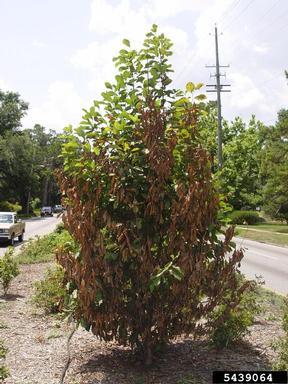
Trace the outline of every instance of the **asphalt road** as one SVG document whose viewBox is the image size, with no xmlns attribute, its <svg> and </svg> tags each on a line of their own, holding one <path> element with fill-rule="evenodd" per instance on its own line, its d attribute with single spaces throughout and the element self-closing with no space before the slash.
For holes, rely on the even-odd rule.
<svg viewBox="0 0 288 384">
<path fill-rule="evenodd" d="M 56 228 L 57 224 L 61 222 L 61 218 L 57 218 L 55 214 L 53 217 L 35 218 L 24 220 L 26 223 L 25 233 L 24 238 L 24 242 L 20 244 L 17 240 L 15 243 L 15 250 L 19 250 L 22 244 L 26 242 L 30 239 L 35 237 L 36 236 L 41 236 L 47 234 L 51 232 Z M 0 243 L 0 257 L 3 256 L 9 245 L 6 243 Z"/>
<path fill-rule="evenodd" d="M 240 270 L 249 278 L 255 279 L 255 277 L 262 277 L 265 282 L 264 286 L 282 294 L 288 294 L 288 248 L 266 244 L 246 239 L 234 238 L 233 241 L 236 242 L 237 246 L 245 248 L 245 255 L 242 261 Z"/>
</svg>

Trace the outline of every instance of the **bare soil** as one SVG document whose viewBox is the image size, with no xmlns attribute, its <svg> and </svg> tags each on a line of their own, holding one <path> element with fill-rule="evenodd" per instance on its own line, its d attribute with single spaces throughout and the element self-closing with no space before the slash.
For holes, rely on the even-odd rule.
<svg viewBox="0 0 288 384">
<path fill-rule="evenodd" d="M 96 337 L 82 329 L 77 330 L 70 343 L 71 355 L 71 363 L 65 380 L 66 384 L 197 384 L 212 383 L 212 370 L 252 370 L 269 369 L 272 361 L 275 357 L 271 344 L 282 335 L 279 309 L 270 303 L 269 308 L 258 318 L 256 323 L 251 327 L 251 332 L 244 341 L 234 346 L 220 351 L 210 346 L 207 340 L 194 340 L 190 338 L 179 338 L 169 345 L 157 358 L 153 366 L 147 370 L 128 348 L 120 347 L 112 343 L 108 344 L 99 341 Z M 49 265 L 45 263 L 21 266 L 21 273 L 12 284 L 8 297 L 0 297 L 0 336 L 9 350 L 5 363 L 10 371 L 10 376 L 4 383 L 11 384 L 58 384 L 67 358 L 66 342 L 71 328 L 57 316 L 47 316 L 34 307 L 31 301 L 33 290 L 33 283 L 41 278 Z"/>
</svg>

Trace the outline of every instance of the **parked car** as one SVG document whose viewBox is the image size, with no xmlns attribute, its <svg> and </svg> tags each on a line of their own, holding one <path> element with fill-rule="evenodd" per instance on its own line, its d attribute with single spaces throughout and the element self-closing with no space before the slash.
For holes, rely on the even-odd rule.
<svg viewBox="0 0 288 384">
<path fill-rule="evenodd" d="M 9 241 L 10 245 L 14 245 L 15 238 L 18 237 L 19 242 L 22 242 L 24 238 L 25 228 L 25 223 L 20 219 L 18 219 L 17 214 L 14 212 L 0 212 L 0 240 L 5 241 Z"/>
<path fill-rule="evenodd" d="M 47 207 L 42 207 L 40 213 L 41 217 L 48 216 L 53 216 L 53 211 L 51 206 L 45 206 Z"/>
<path fill-rule="evenodd" d="M 62 213 L 64 209 L 62 205 L 55 205 L 53 209 L 53 212 L 56 213 Z"/>
</svg>

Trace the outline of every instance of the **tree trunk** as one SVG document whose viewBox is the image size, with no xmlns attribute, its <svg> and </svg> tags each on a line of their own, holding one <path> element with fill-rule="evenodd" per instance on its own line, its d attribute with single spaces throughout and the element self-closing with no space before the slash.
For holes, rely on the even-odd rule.
<svg viewBox="0 0 288 384">
<path fill-rule="evenodd" d="M 151 336 L 151 331 L 149 328 L 148 334 L 145 339 L 144 342 L 144 348 L 145 360 L 145 364 L 146 366 L 150 366 L 152 363 L 152 353 Z"/>
<path fill-rule="evenodd" d="M 48 175 L 45 179 L 43 194 L 42 199 L 42 206 L 46 206 L 47 205 L 48 195 L 48 188 L 49 182 L 49 178 Z"/>
<path fill-rule="evenodd" d="M 29 190 L 27 198 L 27 203 L 25 204 L 27 204 L 25 212 L 28 216 L 29 215 L 29 211 L 30 205 L 31 194 L 30 190 Z M 22 207 L 22 209 L 24 213 L 24 209 Z"/>
<path fill-rule="evenodd" d="M 23 213 L 27 213 L 27 209 L 29 209 L 29 205 L 27 204 L 28 200 L 28 196 L 25 194 L 23 194 L 20 199 L 20 202 L 22 207 L 21 212 Z"/>
<path fill-rule="evenodd" d="M 152 351 L 151 344 L 150 344 L 148 345 L 147 345 L 145 349 L 146 349 L 145 354 L 146 354 L 145 359 L 145 365 L 147 366 L 151 366 L 152 362 Z"/>
</svg>

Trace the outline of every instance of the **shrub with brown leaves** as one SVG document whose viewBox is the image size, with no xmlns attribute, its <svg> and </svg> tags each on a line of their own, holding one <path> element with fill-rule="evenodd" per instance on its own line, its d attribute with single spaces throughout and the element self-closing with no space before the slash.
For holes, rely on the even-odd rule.
<svg viewBox="0 0 288 384">
<path fill-rule="evenodd" d="M 122 49 L 115 61 L 119 69 L 115 84 L 106 83 L 107 91 L 102 94 L 103 99 L 86 112 L 83 121 L 74 132 L 70 127 L 66 131 L 66 142 L 63 149 L 64 170 L 59 172 L 58 178 L 67 208 L 65 226 L 80 245 L 80 252 L 75 255 L 64 247 L 58 251 L 58 261 L 64 268 L 67 282 L 73 287 L 73 296 L 76 300 L 75 318 L 103 340 L 116 340 L 123 345 L 142 348 L 146 363 L 151 363 L 154 347 L 159 343 L 167 342 L 174 337 L 183 333 L 203 334 L 213 327 L 212 320 L 207 320 L 211 311 L 221 303 L 221 298 L 230 290 L 231 302 L 227 309 L 235 307 L 246 285 L 238 286 L 236 278 L 238 265 L 243 256 L 241 250 L 233 250 L 231 244 L 233 229 L 227 229 L 223 241 L 216 237 L 221 228 L 217 221 L 218 199 L 212 180 L 210 159 L 207 151 L 200 145 L 197 133 L 197 123 L 203 109 L 203 95 L 195 95 L 202 85 L 188 82 L 185 93 L 167 88 L 171 67 L 166 58 L 171 54 L 171 42 L 162 35 L 157 35 L 157 29 L 154 25 L 144 44 L 144 48 L 140 51 Z M 124 39 L 124 44 L 130 48 L 130 43 Z"/>
</svg>

